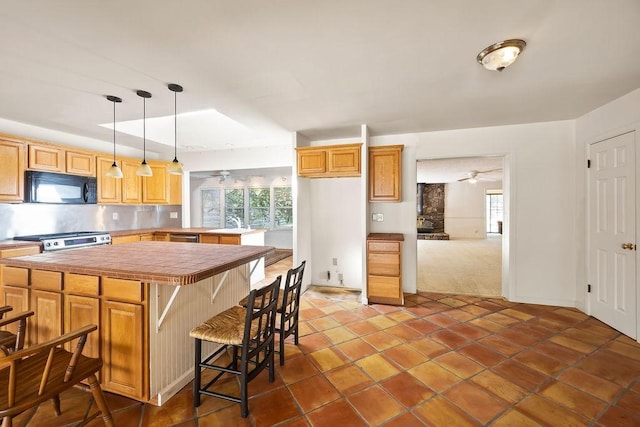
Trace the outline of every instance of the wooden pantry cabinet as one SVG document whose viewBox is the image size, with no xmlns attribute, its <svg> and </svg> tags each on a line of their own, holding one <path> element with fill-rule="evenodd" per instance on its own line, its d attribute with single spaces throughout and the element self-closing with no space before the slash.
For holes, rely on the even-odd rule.
<svg viewBox="0 0 640 427">
<path fill-rule="evenodd" d="M 360 176 L 361 172 L 361 164 L 360 160 L 361 152 L 361 143 L 349 144 L 327 146 L 301 147 L 296 148 L 297 154 L 297 166 L 298 176 L 311 178 L 352 177 Z"/>
<path fill-rule="evenodd" d="M 404 298 L 402 288 L 402 258 L 401 254 L 402 250 L 403 235 L 398 233 L 371 233 L 367 238 L 367 296 L 369 303 L 375 303 L 399 305 L 404 305 Z"/>
<path fill-rule="evenodd" d="M 389 202 L 402 202 L 402 196 L 401 186 L 402 178 L 402 155 L 403 145 L 369 147 L 368 152 L 369 182 L 369 201 L 374 202 L 378 201 Z"/>
<path fill-rule="evenodd" d="M 24 177 L 26 153 L 25 144 L 20 141 L 0 135 L 0 166 L 0 197 L 0 202 L 22 202 L 24 199 Z"/>
</svg>

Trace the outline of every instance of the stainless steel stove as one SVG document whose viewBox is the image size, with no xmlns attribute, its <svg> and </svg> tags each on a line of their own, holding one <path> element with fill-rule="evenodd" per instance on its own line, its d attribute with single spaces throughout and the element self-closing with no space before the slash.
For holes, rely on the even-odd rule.
<svg viewBox="0 0 640 427">
<path fill-rule="evenodd" d="M 52 251 L 92 246 L 110 244 L 111 240 L 110 234 L 106 232 L 70 232 L 66 233 L 44 234 L 39 235 L 21 236 L 17 236 L 13 238 L 14 240 L 42 242 L 44 251 Z"/>
</svg>

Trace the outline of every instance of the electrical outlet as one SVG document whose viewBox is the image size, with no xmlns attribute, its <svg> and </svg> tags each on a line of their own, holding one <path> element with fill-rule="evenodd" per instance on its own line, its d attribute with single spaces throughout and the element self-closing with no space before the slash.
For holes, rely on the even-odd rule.
<svg viewBox="0 0 640 427">
<path fill-rule="evenodd" d="M 333 258 L 332 261 L 334 266 L 337 266 L 338 265 L 338 261 L 337 258 Z"/>
<path fill-rule="evenodd" d="M 338 279 L 342 284 L 343 279 L 343 275 L 342 273 L 338 273 Z"/>
<path fill-rule="evenodd" d="M 118 214 L 117 212 L 113 212 L 112 215 L 112 219 L 114 220 L 118 220 L 119 215 Z"/>
<path fill-rule="evenodd" d="M 384 221 L 384 217 L 382 213 L 373 213 L 372 216 L 372 220 L 376 222 L 382 222 Z"/>
<path fill-rule="evenodd" d="M 178 217 L 178 212 L 170 212 L 170 218 L 173 219 L 177 219 Z"/>
</svg>

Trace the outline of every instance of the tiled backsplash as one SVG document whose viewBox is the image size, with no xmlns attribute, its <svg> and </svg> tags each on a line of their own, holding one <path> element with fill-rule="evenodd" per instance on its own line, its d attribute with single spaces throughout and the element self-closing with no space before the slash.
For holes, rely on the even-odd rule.
<svg viewBox="0 0 640 427">
<path fill-rule="evenodd" d="M 22 203 L 24 204 L 0 204 L 0 240 L 10 239 L 18 235 L 24 235 L 79 231 L 108 231 L 163 227 L 182 227 L 182 207 L 178 205 L 67 205 Z"/>
</svg>

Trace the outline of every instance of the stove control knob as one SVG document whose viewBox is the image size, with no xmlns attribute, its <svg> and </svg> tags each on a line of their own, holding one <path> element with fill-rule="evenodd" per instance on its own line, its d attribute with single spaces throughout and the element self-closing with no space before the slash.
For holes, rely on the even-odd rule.
<svg viewBox="0 0 640 427">
<path fill-rule="evenodd" d="M 44 245 L 47 247 L 51 246 L 51 244 L 52 243 L 48 242 Z"/>
<path fill-rule="evenodd" d="M 54 246 L 58 246 L 58 242 L 57 241 L 53 243 Z"/>
</svg>

